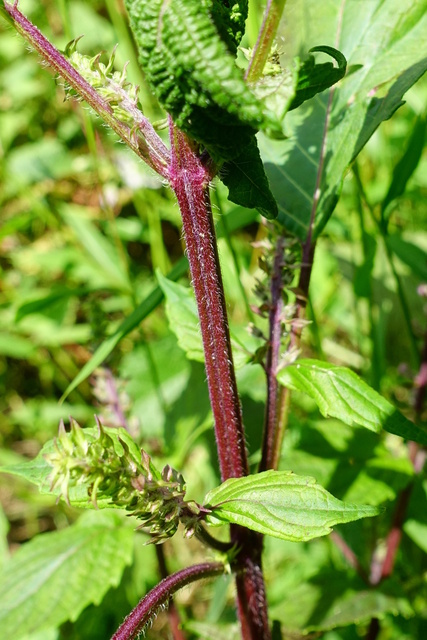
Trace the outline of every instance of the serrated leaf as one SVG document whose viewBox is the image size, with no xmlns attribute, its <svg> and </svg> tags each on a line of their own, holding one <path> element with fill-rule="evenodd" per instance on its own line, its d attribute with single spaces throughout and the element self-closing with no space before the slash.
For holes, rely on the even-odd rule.
<svg viewBox="0 0 427 640">
<path fill-rule="evenodd" d="M 382 429 L 406 439 L 415 441 L 421 444 L 427 444 L 427 434 L 402 415 L 394 406 L 374 390 L 358 376 L 348 368 L 330 364 L 315 360 L 303 359 L 285 367 L 278 373 L 277 378 L 281 384 L 291 389 L 301 391 L 308 394 L 316 403 L 323 415 L 337 418 L 350 425 L 359 425 L 377 433 Z"/>
<path fill-rule="evenodd" d="M 205 499 L 205 507 L 211 510 L 206 520 L 215 527 L 226 522 L 241 525 L 260 533 L 291 541 L 305 541 L 330 533 L 333 525 L 349 522 L 365 517 L 376 516 L 381 510 L 371 506 L 345 503 L 337 499 L 321 486 L 317 484 L 314 478 L 296 475 L 289 471 L 268 471 L 242 478 L 232 478 L 208 493 Z"/>
<path fill-rule="evenodd" d="M 0 625 L 2 637 L 18 640 L 28 634 L 58 626 L 68 620 L 75 621 L 88 604 L 99 604 L 110 587 L 118 586 L 125 567 L 131 563 L 133 552 L 133 528 L 124 527 L 119 516 L 105 513 L 89 514 L 70 527 L 60 531 L 42 534 L 21 546 L 3 568 L 0 580 Z"/>
<path fill-rule="evenodd" d="M 220 176 L 222 181 L 229 190 L 228 196 L 229 200 L 244 207 L 257 209 L 262 215 L 269 219 L 276 218 L 278 214 L 277 204 L 271 192 L 269 184 L 259 152 L 255 136 L 250 141 L 234 159 L 224 163 L 221 169 Z"/>
<path fill-rule="evenodd" d="M 139 50 L 141 64 L 153 91 L 164 109 L 171 114 L 176 125 L 192 137 L 206 146 L 217 159 L 232 158 L 248 141 L 252 134 L 267 122 L 280 129 L 272 114 L 265 115 L 262 105 L 252 93 L 245 82 L 242 71 L 236 66 L 234 57 L 218 31 L 211 13 L 212 3 L 195 0 L 176 0 L 166 3 L 162 0 L 127 0 L 126 4 Z"/>
<path fill-rule="evenodd" d="M 364 3 L 362 12 L 359 0 L 332 0 L 320 8 L 316 0 L 288 0 L 285 11 L 284 34 L 290 56 L 308 48 L 317 42 L 336 44 L 346 57 L 351 71 L 332 91 L 320 94 L 286 116 L 286 132 L 288 139 L 281 141 L 268 140 L 260 133 L 259 143 L 272 191 L 278 203 L 279 211 L 278 221 L 304 241 L 310 232 L 310 226 L 314 237 L 319 235 L 334 210 L 339 197 L 343 178 L 348 167 L 383 120 L 388 119 L 402 103 L 402 96 L 417 81 L 427 68 L 427 15 L 423 1 L 404 5 L 398 0 L 374 0 Z"/>
</svg>

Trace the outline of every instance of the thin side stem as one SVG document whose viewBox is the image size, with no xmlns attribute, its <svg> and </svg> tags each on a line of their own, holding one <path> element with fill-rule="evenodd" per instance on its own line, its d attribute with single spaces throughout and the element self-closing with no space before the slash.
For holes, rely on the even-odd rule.
<svg viewBox="0 0 427 640">
<path fill-rule="evenodd" d="M 283 254 L 285 246 L 285 240 L 284 236 L 279 236 L 276 243 L 270 287 L 271 299 L 269 314 L 269 330 L 268 349 L 265 364 L 265 370 L 267 378 L 267 396 L 265 412 L 262 456 L 259 468 L 260 472 L 274 468 L 275 458 L 275 452 L 278 448 L 277 437 L 281 418 L 282 400 L 279 384 L 276 377 L 280 360 L 280 353 L 282 333 L 283 293 L 282 268 L 283 264 Z"/>
<path fill-rule="evenodd" d="M 112 640 L 132 640 L 138 636 L 146 625 L 151 621 L 159 608 L 168 603 L 172 595 L 185 586 L 193 582 L 203 579 L 220 575 L 225 572 L 225 566 L 221 563 L 202 563 L 184 569 L 173 574 L 165 578 L 144 597 L 130 614 L 126 618 L 123 623 L 112 637 Z"/>
<path fill-rule="evenodd" d="M 167 177 L 167 169 L 170 158 L 169 152 L 149 121 L 129 98 L 123 89 L 121 96 L 122 97 L 121 106 L 132 116 L 134 123 L 134 128 L 132 129 L 116 117 L 111 106 L 79 73 L 69 62 L 66 57 L 51 44 L 47 39 L 18 9 L 18 2 L 16 1 L 12 4 L 4 2 L 5 9 L 13 20 L 15 28 L 40 55 L 47 65 L 58 73 L 94 110 L 120 137 L 130 148 L 154 170 L 163 177 Z"/>
<path fill-rule="evenodd" d="M 181 623 L 179 613 L 171 596 L 170 596 L 167 603 L 169 623 L 172 635 L 174 640 L 186 640 L 185 634 L 181 631 L 180 626 Z M 159 572 L 162 579 L 166 579 L 169 575 L 164 552 L 164 545 L 158 544 L 155 547 L 157 559 L 159 567 Z"/>
<path fill-rule="evenodd" d="M 254 82 L 261 77 L 263 71 L 269 55 L 274 39 L 276 35 L 285 4 L 287 0 L 268 0 L 265 11 L 262 26 L 250 61 L 246 72 L 245 77 L 248 82 Z"/>
</svg>

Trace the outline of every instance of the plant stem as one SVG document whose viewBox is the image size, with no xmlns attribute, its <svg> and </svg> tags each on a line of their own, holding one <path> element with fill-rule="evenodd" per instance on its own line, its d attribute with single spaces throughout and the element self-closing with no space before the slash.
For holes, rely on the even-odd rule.
<svg viewBox="0 0 427 640">
<path fill-rule="evenodd" d="M 171 596 L 169 596 L 167 604 L 169 623 L 173 638 L 173 640 L 186 640 L 186 637 L 180 628 L 180 617 L 177 609 Z M 160 575 L 162 579 L 166 579 L 169 575 L 164 552 L 164 545 L 158 543 L 155 547 L 157 559 L 158 562 Z"/>
<path fill-rule="evenodd" d="M 285 246 L 285 236 L 278 236 L 276 245 L 270 286 L 271 300 L 269 314 L 269 332 L 268 349 L 265 364 L 265 370 L 267 378 L 267 397 L 265 411 L 263 443 L 261 462 L 259 468 L 260 472 L 270 469 L 277 468 L 277 457 L 276 453 L 281 447 L 277 441 L 282 416 L 282 399 L 281 387 L 277 380 L 277 372 L 280 359 L 280 353 L 282 333 L 283 293 L 282 268 L 283 264 L 283 254 Z"/>
<path fill-rule="evenodd" d="M 111 640 L 132 640 L 140 634 L 146 624 L 150 622 L 160 607 L 166 604 L 174 593 L 183 587 L 195 581 L 223 574 L 225 570 L 223 563 L 202 563 L 184 569 L 165 578 L 144 597 L 130 614 L 126 618 L 122 624 L 113 636 Z"/>
<path fill-rule="evenodd" d="M 204 165 L 188 137 L 177 129 L 170 119 L 171 161 L 169 180 L 176 195 L 181 212 L 186 246 L 199 317 L 205 357 L 205 365 L 209 392 L 214 419 L 217 447 L 222 480 L 247 475 L 249 468 L 244 438 L 244 431 L 233 362 L 227 315 L 208 186 L 213 174 L 208 162 Z M 238 551 L 232 566 L 236 574 L 237 604 L 243 640 L 270 640 L 264 581 L 261 567 L 262 537 L 242 527 L 232 526 L 231 539 Z"/>
<path fill-rule="evenodd" d="M 246 72 L 245 77 L 248 82 L 254 82 L 261 77 L 265 64 L 268 58 L 273 41 L 276 35 L 285 4 L 287 0 L 268 0 L 264 14 L 263 23 Z"/>
<path fill-rule="evenodd" d="M 121 95 L 121 107 L 126 110 L 134 119 L 134 130 L 119 120 L 115 115 L 111 106 L 80 74 L 69 62 L 63 54 L 54 47 L 36 27 L 17 8 L 19 2 L 15 0 L 13 4 L 5 2 L 4 7 L 13 20 L 15 28 L 40 55 L 50 68 L 54 69 L 94 110 L 124 141 L 130 148 L 154 170 L 162 176 L 166 177 L 170 155 L 168 150 L 148 120 L 129 98 L 124 90 Z"/>
<path fill-rule="evenodd" d="M 234 370 L 227 316 L 209 194 L 209 184 L 211 177 L 208 167 L 204 166 L 192 147 L 188 138 L 171 124 L 171 144 L 172 160 L 169 179 L 176 195 L 181 212 L 186 246 L 199 317 L 205 356 L 205 363 L 209 392 L 215 425 L 215 432 L 222 480 L 247 475 L 248 465 L 241 411 Z"/>
</svg>

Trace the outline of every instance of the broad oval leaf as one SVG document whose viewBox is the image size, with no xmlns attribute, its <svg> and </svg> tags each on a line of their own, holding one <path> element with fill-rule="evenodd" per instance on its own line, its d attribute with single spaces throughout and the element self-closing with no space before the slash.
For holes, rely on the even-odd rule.
<svg viewBox="0 0 427 640">
<path fill-rule="evenodd" d="M 224 523 L 231 523 L 241 525 L 260 533 L 291 541 L 305 541 L 321 536 L 329 534 L 333 525 L 349 522 L 365 517 L 371 517 L 380 513 L 380 509 L 366 505 L 358 505 L 342 502 L 334 497 L 311 477 L 294 475 L 291 471 L 269 471 L 241 478 L 232 478 L 208 493 L 205 500 L 205 507 L 211 510 L 206 520 L 211 525 L 218 526 Z"/>
<path fill-rule="evenodd" d="M 131 563 L 133 554 L 133 528 L 123 526 L 122 519 L 114 514 L 104 512 L 87 514 L 74 525 L 64 530 L 41 534 L 22 546 L 3 567 L 0 583 L 0 625 L 2 637 L 16 640 L 33 632 L 58 626 L 68 620 L 75 621 L 86 606 L 100 603 L 108 589 L 118 585 L 126 566 Z"/>
<path fill-rule="evenodd" d="M 277 378 L 281 384 L 291 389 L 301 391 L 313 398 L 323 415 L 337 418 L 349 425 L 357 424 L 377 433 L 382 429 L 403 438 L 427 445 L 427 433 L 422 430 L 406 418 L 388 401 L 379 394 L 358 376 L 348 368 L 310 359 L 302 359 L 284 368 L 278 373 Z"/>
</svg>

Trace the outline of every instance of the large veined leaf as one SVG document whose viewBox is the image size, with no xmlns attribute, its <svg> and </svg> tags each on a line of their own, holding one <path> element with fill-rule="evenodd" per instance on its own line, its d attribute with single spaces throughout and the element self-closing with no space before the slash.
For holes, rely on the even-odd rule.
<svg viewBox="0 0 427 640">
<path fill-rule="evenodd" d="M 388 432 L 423 444 L 427 444 L 427 433 L 419 428 L 406 418 L 389 402 L 374 390 L 353 372 L 347 368 L 315 360 L 303 359 L 283 368 L 279 373 L 277 377 L 280 383 L 291 389 L 304 392 L 314 399 L 323 415 L 337 418 L 350 425 L 357 424 L 378 433 L 383 429 Z"/>
<path fill-rule="evenodd" d="M 376 516 L 381 510 L 371 506 L 345 503 L 337 499 L 321 486 L 317 484 L 314 478 L 296 475 L 289 471 L 270 471 L 241 478 L 232 478 L 208 493 L 205 499 L 205 506 L 211 510 L 206 520 L 216 527 L 226 522 L 244 526 L 260 533 L 291 541 L 305 541 L 330 533 L 333 525 L 349 522 L 365 517 Z"/>
<path fill-rule="evenodd" d="M 72 526 L 64 530 L 42 534 L 21 546 L 3 568 L 0 580 L 0 625 L 2 637 L 18 640 L 33 632 L 58 626 L 67 620 L 75 621 L 86 606 L 100 603 L 108 589 L 119 584 L 124 568 L 131 563 L 133 552 L 133 531 L 131 527 L 125 527 L 120 517 L 114 514 L 105 512 L 87 514 Z"/>
<path fill-rule="evenodd" d="M 390 117 L 402 103 L 402 97 L 427 69 L 427 16 L 425 0 L 403 3 L 398 0 L 365 0 L 362 6 L 360 0 L 330 0 L 320 5 L 314 0 L 288 0 L 285 8 L 283 33 L 289 53 L 307 50 L 318 43 L 330 45 L 342 51 L 348 62 L 348 75 L 329 92 L 324 92 L 286 116 L 288 140 L 280 141 L 267 140 L 263 134 L 259 134 L 259 143 L 270 185 L 279 205 L 279 221 L 302 240 L 306 239 L 311 225 L 315 236 L 319 234 L 333 211 L 339 196 L 343 176 L 349 165 L 381 122 Z"/>
</svg>

